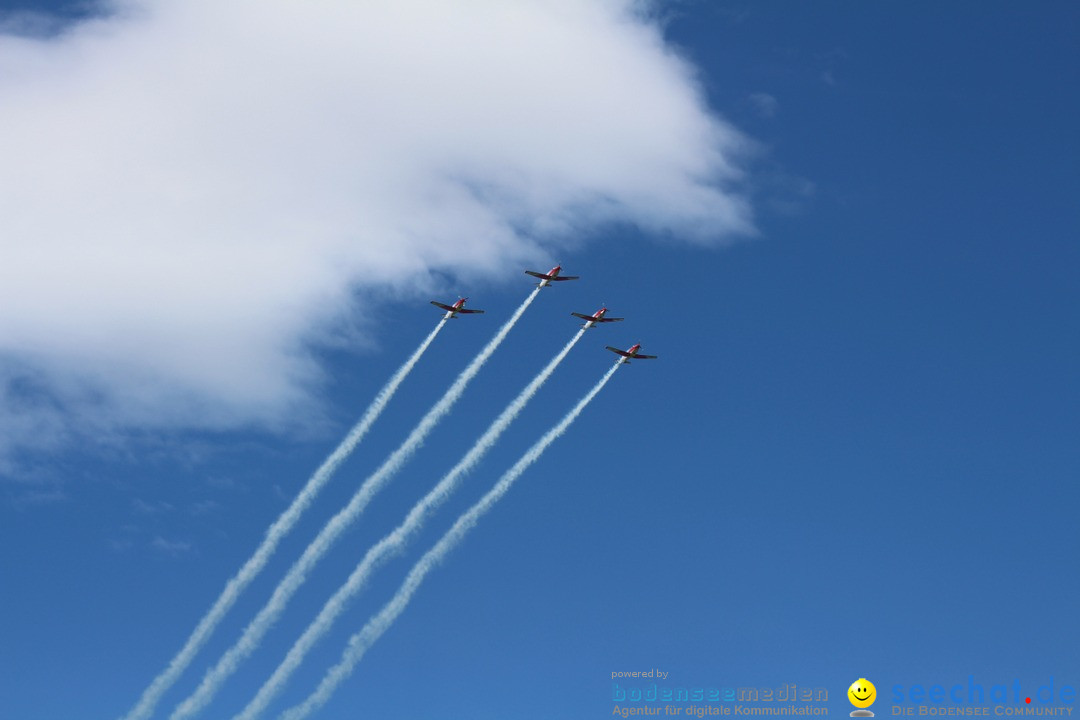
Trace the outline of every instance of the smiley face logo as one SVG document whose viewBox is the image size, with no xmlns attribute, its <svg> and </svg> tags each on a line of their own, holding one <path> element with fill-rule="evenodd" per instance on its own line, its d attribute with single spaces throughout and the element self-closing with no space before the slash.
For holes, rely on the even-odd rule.
<svg viewBox="0 0 1080 720">
<path fill-rule="evenodd" d="M 860 678 L 851 685 L 848 690 L 848 697 L 851 703 L 857 708 L 866 708 L 873 704 L 876 698 L 876 688 L 872 683 L 864 678 Z"/>
</svg>

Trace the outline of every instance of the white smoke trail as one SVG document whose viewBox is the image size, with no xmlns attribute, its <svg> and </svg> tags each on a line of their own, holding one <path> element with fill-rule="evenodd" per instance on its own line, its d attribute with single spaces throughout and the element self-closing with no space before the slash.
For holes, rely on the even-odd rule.
<svg viewBox="0 0 1080 720">
<path fill-rule="evenodd" d="M 269 528 L 261 544 L 236 575 L 229 580 L 221 594 L 199 623 L 179 652 L 145 690 L 136 704 L 122 720 L 144 720 L 150 716 L 163 695 L 188 666 L 243 591 L 266 565 L 283 537 L 290 531 L 340 465 L 352 452 L 374 423 L 404 380 L 445 325 L 444 317 L 402 366 L 397 370 L 346 437 L 315 472 L 289 506 Z"/>
<path fill-rule="evenodd" d="M 302 703 L 284 712 L 278 720 L 300 720 L 324 705 L 339 685 L 350 673 L 366 652 L 393 623 L 404 610 L 429 571 L 442 561 L 486 512 L 505 494 L 520 475 L 539 458 L 548 446 L 565 431 L 587 405 L 599 392 L 620 366 L 617 362 L 559 423 L 551 429 L 519 459 L 481 499 L 460 517 L 441 539 L 415 565 L 393 598 L 357 633 L 351 637 L 340 662 L 329 670 L 316 690 Z"/>
<path fill-rule="evenodd" d="M 472 470 L 508 427 L 585 333 L 583 327 L 502 412 L 457 465 L 452 468 L 434 488 L 411 509 L 404 521 L 369 550 L 343 586 L 333 595 L 316 618 L 292 647 L 283 661 L 261 688 L 253 699 L 233 720 L 251 720 L 264 711 L 271 700 L 283 688 L 289 677 L 302 662 L 307 653 L 325 634 L 353 596 L 362 589 L 373 572 L 392 552 L 401 549 L 412 534 L 422 527 L 427 515 L 441 504 L 456 488 L 463 475 Z"/>
<path fill-rule="evenodd" d="M 500 344 L 538 294 L 539 288 L 533 291 L 476 357 L 457 378 L 441 399 L 431 408 L 402 444 L 361 486 L 347 505 L 328 522 L 275 589 L 271 598 L 245 629 L 241 637 L 206 674 L 196 691 L 177 706 L 170 718 L 174 720 L 190 717 L 205 708 L 224 682 L 257 647 L 263 636 L 284 610 L 289 600 L 306 579 L 307 575 L 358 515 L 363 511 L 370 500 L 420 446 L 428 433 L 449 411 L 473 378 Z"/>
</svg>

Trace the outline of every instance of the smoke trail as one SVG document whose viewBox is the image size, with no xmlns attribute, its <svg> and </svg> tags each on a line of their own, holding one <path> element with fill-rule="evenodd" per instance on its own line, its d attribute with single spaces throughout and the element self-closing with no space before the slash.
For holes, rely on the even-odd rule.
<svg viewBox="0 0 1080 720">
<path fill-rule="evenodd" d="M 441 539 L 415 565 L 393 598 L 356 634 L 351 637 L 340 662 L 329 670 L 314 693 L 302 703 L 284 712 L 278 720 L 300 720 L 324 705 L 339 685 L 350 673 L 366 652 L 393 623 L 405 608 L 429 571 L 442 561 L 486 512 L 503 496 L 522 473 L 539 458 L 551 442 L 563 434 L 585 407 L 599 392 L 620 366 L 617 362 L 559 423 L 551 429 L 519 459 L 481 499 L 460 517 Z"/>
<path fill-rule="evenodd" d="M 224 682 L 257 647 L 263 636 L 281 614 L 292 596 L 305 580 L 307 575 L 348 526 L 364 509 L 369 501 L 420 446 L 428 433 L 447 413 L 463 393 L 467 385 L 505 338 L 539 292 L 538 287 L 526 299 L 490 341 L 458 377 L 444 395 L 427 413 L 402 444 L 361 486 L 347 505 L 333 517 L 310 544 L 275 589 L 271 598 L 246 628 L 242 636 L 206 674 L 196 691 L 177 706 L 169 720 L 180 720 L 201 711 L 211 700 Z"/>
<path fill-rule="evenodd" d="M 298 667 L 311 647 L 327 632 L 353 596 L 363 588 L 372 573 L 390 553 L 403 547 L 409 537 L 421 527 L 430 511 L 440 505 L 456 488 L 462 476 L 473 469 L 568 354 L 586 332 L 583 327 L 502 412 L 456 466 L 423 498 L 410 511 L 404 521 L 369 550 L 343 586 L 331 597 L 317 617 L 292 647 L 284 660 L 260 689 L 255 697 L 233 720 L 251 720 L 263 712 L 271 700 L 284 686 L 292 672 Z"/>
<path fill-rule="evenodd" d="M 445 325 L 444 317 L 382 389 L 357 423 L 339 445 L 315 472 L 289 506 L 269 528 L 261 544 L 236 575 L 229 580 L 218 599 L 200 621 L 182 648 L 170 662 L 166 669 L 155 678 L 123 720 L 144 720 L 150 716 L 163 695 L 187 667 L 242 592 L 266 565 L 280 541 L 292 528 L 339 466 L 352 452 L 379 416 L 398 388 Z"/>
</svg>

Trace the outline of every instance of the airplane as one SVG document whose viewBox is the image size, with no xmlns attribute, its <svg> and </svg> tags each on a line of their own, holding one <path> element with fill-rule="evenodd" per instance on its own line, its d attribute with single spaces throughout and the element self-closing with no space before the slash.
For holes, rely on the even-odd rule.
<svg viewBox="0 0 1080 720">
<path fill-rule="evenodd" d="M 451 306 L 435 301 L 431 301 L 431 304 L 436 306 L 446 311 L 444 319 L 452 319 L 456 318 L 458 314 L 481 314 L 485 312 L 484 310 L 474 309 L 467 309 L 463 307 L 468 298 L 462 297 Z"/>
<path fill-rule="evenodd" d="M 657 356 L 641 354 L 637 352 L 641 347 L 640 343 L 634 345 L 625 351 L 619 349 L 608 345 L 606 349 L 622 356 L 618 362 L 620 365 L 624 363 L 629 364 L 630 359 L 656 359 Z"/>
<path fill-rule="evenodd" d="M 596 326 L 597 323 L 605 323 L 610 322 L 621 321 L 625 318 L 612 318 L 606 317 L 607 307 L 603 307 L 590 316 L 574 312 L 570 314 L 586 321 L 582 327 L 588 329 Z"/>
<path fill-rule="evenodd" d="M 525 273 L 541 280 L 537 285 L 539 287 L 549 287 L 551 282 L 574 280 L 579 279 L 579 276 L 561 276 L 561 265 L 557 265 L 550 270 L 546 274 L 534 271 L 526 270 Z"/>
</svg>

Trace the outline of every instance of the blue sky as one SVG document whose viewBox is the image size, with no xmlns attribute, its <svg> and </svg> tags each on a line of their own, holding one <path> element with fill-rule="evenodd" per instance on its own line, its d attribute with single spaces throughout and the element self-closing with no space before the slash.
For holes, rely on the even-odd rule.
<svg viewBox="0 0 1080 720">
<path fill-rule="evenodd" d="M 277 515 L 437 320 L 430 293 L 466 294 L 487 314 L 455 321 L 442 332 L 382 417 L 157 710 L 164 718 L 233 641 L 310 539 L 404 436 L 531 289 L 518 256 L 533 251 L 537 270 L 556 260 L 583 279 L 543 292 L 453 411 L 311 577 L 260 649 L 224 687 L 205 717 L 229 717 L 242 708 L 370 544 L 390 530 L 576 330 L 570 311 L 591 312 L 604 303 L 626 322 L 590 331 L 490 454 L 405 552 L 383 569 L 294 676 L 269 717 L 306 697 L 352 635 L 392 595 L 413 563 L 611 364 L 602 346 L 641 343 L 661 359 L 623 367 L 583 415 L 433 574 L 319 716 L 401 718 L 608 717 L 613 671 L 663 668 L 674 686 L 806 685 L 829 688 L 831 716 L 850 710 L 843 693 L 860 676 L 876 682 L 885 714 L 892 685 L 1021 682 L 1027 693 L 1044 683 L 1080 685 L 1078 478 L 1080 474 L 1080 378 L 1076 370 L 1080 210 L 1078 10 L 1071 3 L 760 4 L 719 2 L 672 5 L 661 34 L 694 68 L 708 111 L 741 133 L 737 195 L 748 199 L 758 234 L 718 244 L 692 239 L 667 210 L 580 224 L 588 234 L 506 251 L 483 272 L 433 264 L 438 282 L 356 289 L 361 302 L 343 300 L 338 319 L 370 308 L 374 317 L 350 320 L 350 343 L 315 343 L 301 422 L 195 424 L 186 414 L 171 427 L 124 421 L 15 448 L 0 488 L 2 567 L 0 718 L 120 717 L 168 661 Z M 71 400 L 54 387 L 43 393 L 63 410 Z M 23 387 L 7 396 L 31 405 L 37 397 Z M 6 367 L 26 359 L 5 345 Z M 55 4 L 21 4 L 55 13 Z"/>
</svg>

